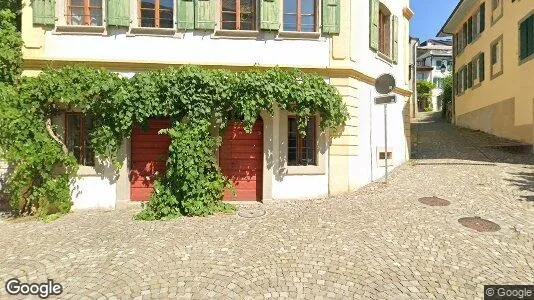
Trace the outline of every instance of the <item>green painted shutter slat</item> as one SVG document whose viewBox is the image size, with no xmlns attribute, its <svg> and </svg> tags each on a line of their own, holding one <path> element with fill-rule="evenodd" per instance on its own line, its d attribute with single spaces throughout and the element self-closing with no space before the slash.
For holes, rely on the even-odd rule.
<svg viewBox="0 0 534 300">
<path fill-rule="evenodd" d="M 130 0 L 108 0 L 107 13 L 108 16 L 107 21 L 108 25 L 130 27 Z"/>
<path fill-rule="evenodd" d="M 393 44 L 392 59 L 394 63 L 397 63 L 398 61 L 398 40 L 399 32 L 398 17 L 394 15 L 392 16 L 393 24 L 392 28 L 393 38 Z"/>
<path fill-rule="evenodd" d="M 369 26 L 370 38 L 370 48 L 376 51 L 378 50 L 379 38 L 379 0 L 370 0 L 370 22 Z"/>
<path fill-rule="evenodd" d="M 528 38 L 527 57 L 534 53 L 534 16 L 530 16 L 528 26 L 527 24 Z"/>
<path fill-rule="evenodd" d="M 279 14 L 280 7 L 279 0 L 261 0 L 261 5 L 260 9 L 261 11 L 261 15 L 260 28 L 264 30 L 279 30 L 280 27 Z"/>
<path fill-rule="evenodd" d="M 33 14 L 33 23 L 36 24 L 55 25 L 55 0 L 34 0 L 32 4 Z"/>
<path fill-rule="evenodd" d="M 196 0 L 195 11 L 195 29 L 213 30 L 215 25 L 215 20 L 214 22 L 215 14 L 216 0 Z"/>
<path fill-rule="evenodd" d="M 323 0 L 322 15 L 322 32 L 325 33 L 336 34 L 340 32 L 340 0 Z"/>
<path fill-rule="evenodd" d="M 177 28 L 186 30 L 190 29 L 194 29 L 195 25 L 195 4 L 194 0 L 177 0 Z"/>
</svg>

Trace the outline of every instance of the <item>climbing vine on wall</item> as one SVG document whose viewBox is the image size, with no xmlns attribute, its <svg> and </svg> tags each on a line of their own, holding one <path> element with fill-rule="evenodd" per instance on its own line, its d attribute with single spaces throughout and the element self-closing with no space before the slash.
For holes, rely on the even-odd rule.
<svg viewBox="0 0 534 300">
<path fill-rule="evenodd" d="M 136 218 L 148 220 L 173 218 L 181 215 L 200 216 L 233 209 L 221 201 L 224 189 L 232 185 L 219 171 L 214 154 L 222 140 L 213 135 L 213 128 L 223 131 L 229 120 L 236 118 L 243 120 L 245 129 L 250 131 L 261 111 L 272 114 L 275 107 L 295 113 L 299 118 L 299 128 L 304 134 L 308 119 L 317 114 L 321 116 L 321 129 L 338 128 L 348 119 L 348 112 L 337 90 L 318 75 L 292 70 L 287 71 L 275 68 L 264 70 L 256 69 L 240 72 L 205 69 L 193 66 L 139 73 L 129 80 L 105 70 L 74 66 L 56 70 L 48 69 L 35 78 L 26 78 L 17 89 L 3 92 L 0 107 L 0 126 L 8 129 L 0 133 L 2 156 L 16 167 L 8 178 L 13 207 L 20 213 L 38 211 L 42 214 L 69 212 L 71 204 L 69 184 L 77 167 L 73 156 L 67 151 L 50 124 L 53 117 L 65 111 L 80 110 L 94 120 L 94 129 L 90 134 L 90 140 L 98 159 L 110 161 L 118 168 L 120 164 L 117 154 L 123 140 L 129 137 L 135 123 L 145 127 L 149 119 L 156 117 L 170 117 L 171 127 L 160 132 L 171 137 L 166 172 L 155 182 L 153 194 L 144 209 Z M 7 126 L 14 121 L 27 123 L 27 127 Z M 47 159 L 40 154 L 40 148 L 50 150 Z M 62 203 L 57 208 L 50 210 L 50 203 Z M 14 144 L 5 141 L 15 135 Z M 28 151 L 18 151 L 26 147 Z"/>
</svg>

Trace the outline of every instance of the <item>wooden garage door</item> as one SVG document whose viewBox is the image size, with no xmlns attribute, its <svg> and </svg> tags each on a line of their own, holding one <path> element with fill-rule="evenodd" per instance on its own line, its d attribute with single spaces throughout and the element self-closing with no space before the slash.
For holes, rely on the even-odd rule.
<svg viewBox="0 0 534 300">
<path fill-rule="evenodd" d="M 263 159 L 263 122 L 258 119 L 253 128 L 252 133 L 248 134 L 244 131 L 242 124 L 238 122 L 231 123 L 225 132 L 222 145 L 219 151 L 219 163 L 223 174 L 233 182 L 237 193 L 235 197 L 227 190 L 224 195 L 224 200 L 254 201 L 260 201 L 262 197 L 262 181 Z"/>
<path fill-rule="evenodd" d="M 153 184 L 156 174 L 164 172 L 170 143 L 170 139 L 168 135 L 159 135 L 158 130 L 169 127 L 170 123 L 168 119 L 155 119 L 149 121 L 149 128 L 145 131 L 136 125 L 133 130 L 131 140 L 131 168 L 130 172 L 131 196 L 131 201 L 148 201 L 153 188 Z"/>
</svg>

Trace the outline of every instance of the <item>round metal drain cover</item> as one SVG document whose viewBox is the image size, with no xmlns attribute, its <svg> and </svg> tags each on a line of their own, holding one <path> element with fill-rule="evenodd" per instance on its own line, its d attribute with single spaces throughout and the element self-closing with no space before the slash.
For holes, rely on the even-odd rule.
<svg viewBox="0 0 534 300">
<path fill-rule="evenodd" d="M 424 197 L 419 199 L 419 202 L 431 206 L 446 206 L 450 205 L 450 201 L 440 198 L 433 196 L 435 197 Z"/>
<path fill-rule="evenodd" d="M 466 217 L 458 219 L 458 222 L 462 225 L 468 228 L 475 230 L 479 232 L 494 232 L 500 230 L 500 226 L 497 224 L 491 221 L 477 217 Z"/>
<path fill-rule="evenodd" d="M 261 209 L 243 209 L 245 210 L 240 210 L 238 211 L 238 215 L 245 218 L 256 218 L 265 215 L 265 211 Z"/>
</svg>

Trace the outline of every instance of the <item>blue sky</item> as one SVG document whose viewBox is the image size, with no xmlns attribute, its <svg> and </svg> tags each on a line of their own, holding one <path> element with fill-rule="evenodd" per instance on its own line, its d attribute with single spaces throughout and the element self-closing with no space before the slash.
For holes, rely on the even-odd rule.
<svg viewBox="0 0 534 300">
<path fill-rule="evenodd" d="M 410 25 L 410 34 L 415 37 L 419 38 L 421 42 L 431 38 L 434 38 L 456 6 L 460 0 L 411 0 L 410 5 L 415 14 Z"/>
</svg>

